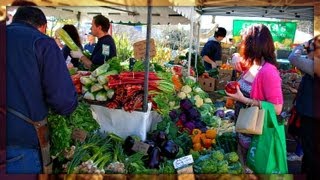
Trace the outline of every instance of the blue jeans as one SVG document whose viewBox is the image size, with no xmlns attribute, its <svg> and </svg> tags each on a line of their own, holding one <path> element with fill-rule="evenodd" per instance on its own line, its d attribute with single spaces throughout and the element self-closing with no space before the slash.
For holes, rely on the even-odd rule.
<svg viewBox="0 0 320 180">
<path fill-rule="evenodd" d="M 24 148 L 13 146 L 7 146 L 6 157 L 7 163 L 6 161 L 6 166 L 7 174 L 37 174 L 42 173 L 41 157 L 40 152 L 38 149 Z"/>
</svg>

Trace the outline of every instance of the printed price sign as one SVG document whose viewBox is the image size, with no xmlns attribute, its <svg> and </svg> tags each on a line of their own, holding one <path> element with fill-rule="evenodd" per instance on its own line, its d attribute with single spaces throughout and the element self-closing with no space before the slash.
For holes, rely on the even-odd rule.
<svg viewBox="0 0 320 180">
<path fill-rule="evenodd" d="M 135 142 L 132 148 L 133 151 L 137 152 L 141 152 L 146 155 L 147 155 L 147 152 L 150 146 L 148 144 L 138 141 L 140 142 Z"/>
<path fill-rule="evenodd" d="M 87 132 L 83 130 L 77 128 L 73 130 L 72 135 L 72 139 L 74 139 L 76 141 L 84 142 L 84 141 L 86 138 Z"/>
<path fill-rule="evenodd" d="M 103 44 L 102 47 L 102 55 L 107 56 L 111 55 L 110 54 L 110 46 L 108 45 Z"/>
<path fill-rule="evenodd" d="M 185 156 L 178 159 L 174 160 L 173 165 L 174 163 L 174 168 L 177 169 L 181 168 L 193 163 L 194 162 L 193 159 L 192 155 L 187 155 L 189 156 Z"/>
</svg>

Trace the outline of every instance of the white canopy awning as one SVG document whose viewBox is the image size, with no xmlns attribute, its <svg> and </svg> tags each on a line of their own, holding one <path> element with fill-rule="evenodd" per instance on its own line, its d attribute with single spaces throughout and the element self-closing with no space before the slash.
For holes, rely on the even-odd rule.
<svg viewBox="0 0 320 180">
<path fill-rule="evenodd" d="M 76 16 L 80 15 L 80 19 L 81 23 L 91 22 L 92 18 L 96 15 L 101 14 L 109 18 L 109 20 L 116 23 L 120 22 L 125 23 L 136 23 L 147 24 L 147 7 L 138 7 L 116 6 L 104 6 L 90 7 L 92 6 L 85 7 L 73 6 L 75 7 L 69 6 L 59 6 L 55 7 L 51 6 L 49 7 L 38 7 L 42 9 L 46 16 L 54 16 L 60 18 L 77 20 L 79 18 Z M 174 9 L 167 7 L 152 7 L 152 24 L 156 25 L 157 24 L 165 25 L 168 24 L 189 24 L 190 22 L 189 17 L 190 19 L 190 8 L 189 8 L 189 13 L 180 10 L 176 12 Z M 7 11 L 11 11 L 17 7 L 8 7 Z M 180 14 L 183 13 L 183 15 Z"/>
</svg>

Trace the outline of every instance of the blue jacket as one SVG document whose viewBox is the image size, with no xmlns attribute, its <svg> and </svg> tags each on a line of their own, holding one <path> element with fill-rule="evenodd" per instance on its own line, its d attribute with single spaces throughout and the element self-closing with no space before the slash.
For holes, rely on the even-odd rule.
<svg viewBox="0 0 320 180">
<path fill-rule="evenodd" d="M 14 109 L 35 121 L 43 120 L 48 114 L 48 108 L 51 107 L 53 111 L 59 114 L 66 115 L 74 111 L 77 105 L 77 95 L 66 65 L 65 60 L 59 48 L 53 39 L 43 34 L 34 27 L 24 22 L 15 22 L 7 26 L 7 61 L 6 65 L 7 69 L 7 82 L 6 86 L 7 96 L 7 106 Z M 8 112 L 7 115 L 7 145 L 34 148 L 38 148 L 38 141 L 35 129 L 32 125 L 17 117 Z"/>
<path fill-rule="evenodd" d="M 91 58 L 92 63 L 96 65 L 101 65 L 106 61 L 117 55 L 116 52 L 116 46 L 114 40 L 109 34 L 98 39 L 98 41 L 92 53 Z M 108 46 L 109 48 L 109 55 L 104 56 L 103 53 L 103 46 Z"/>
<path fill-rule="evenodd" d="M 299 86 L 297 95 L 296 96 L 296 104 L 297 112 L 301 115 L 306 116 L 311 118 L 315 117 L 314 114 L 314 107 L 313 109 L 314 103 L 314 78 L 308 74 L 305 74 L 302 78 L 302 79 Z"/>
</svg>

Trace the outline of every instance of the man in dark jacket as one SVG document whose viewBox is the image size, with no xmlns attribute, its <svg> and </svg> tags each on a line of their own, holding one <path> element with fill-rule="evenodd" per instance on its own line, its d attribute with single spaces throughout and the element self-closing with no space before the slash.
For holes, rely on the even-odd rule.
<svg viewBox="0 0 320 180">
<path fill-rule="evenodd" d="M 218 28 L 215 33 L 213 38 L 210 38 L 206 44 L 204 46 L 201 52 L 201 55 L 204 61 L 205 70 L 207 71 L 217 67 L 216 61 L 221 59 L 222 54 L 222 50 L 220 42 L 223 40 L 227 33 L 225 28 L 219 27 Z"/>
<path fill-rule="evenodd" d="M 39 147 L 40 141 L 38 140 L 37 133 L 34 126 L 23 118 L 18 116 L 19 113 L 35 122 L 40 122 L 46 118 L 48 114 L 49 107 L 55 112 L 62 115 L 67 115 L 73 112 L 77 106 L 77 95 L 66 66 L 64 58 L 59 48 L 54 40 L 45 34 L 47 23 L 46 17 L 42 11 L 35 7 L 19 7 L 13 17 L 12 24 L 7 26 L 7 67 L 7 82 L 6 86 L 7 96 L 7 142 L 6 147 L 7 152 L 6 159 L 7 173 L 42 173 L 42 160 Z"/>
</svg>

